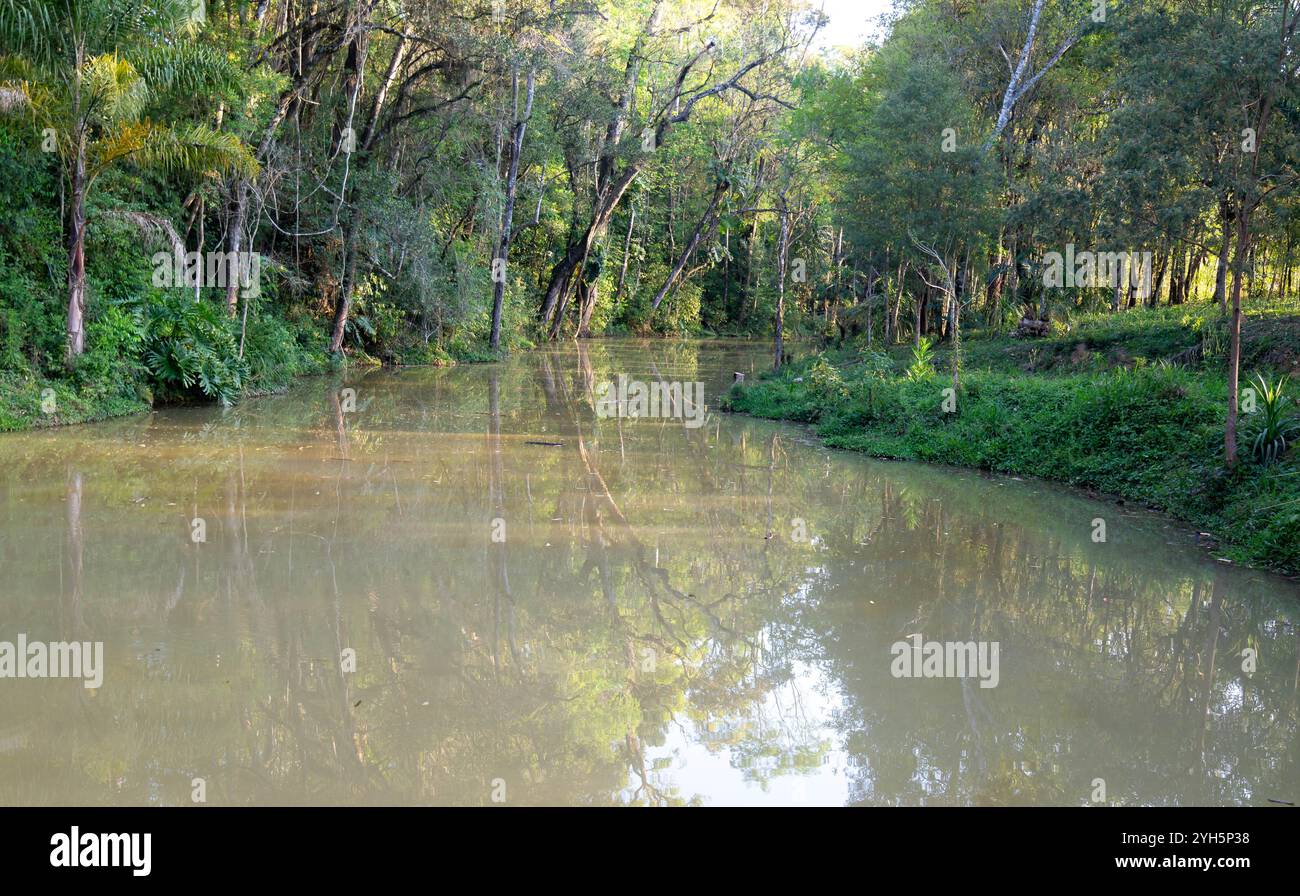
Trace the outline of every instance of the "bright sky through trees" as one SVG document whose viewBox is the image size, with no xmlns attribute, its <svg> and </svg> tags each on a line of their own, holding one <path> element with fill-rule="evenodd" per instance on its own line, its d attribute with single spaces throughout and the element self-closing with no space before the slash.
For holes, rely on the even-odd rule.
<svg viewBox="0 0 1300 896">
<path fill-rule="evenodd" d="M 821 0 L 821 6 L 830 19 L 817 38 L 817 46 L 825 48 L 851 48 L 860 46 L 866 39 L 879 35 L 883 30 L 878 21 L 879 17 L 891 9 L 891 0 Z M 819 6 L 819 0 L 810 0 L 813 7 Z"/>
</svg>

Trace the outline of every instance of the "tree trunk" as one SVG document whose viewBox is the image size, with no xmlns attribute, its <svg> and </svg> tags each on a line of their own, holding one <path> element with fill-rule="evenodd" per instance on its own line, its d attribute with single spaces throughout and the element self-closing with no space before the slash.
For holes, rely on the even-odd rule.
<svg viewBox="0 0 1300 896">
<path fill-rule="evenodd" d="M 349 315 L 356 267 L 355 248 L 357 225 L 354 215 L 348 219 L 344 227 L 343 251 L 344 255 L 343 273 L 336 302 L 329 351 L 334 354 L 342 353 L 346 325 Z"/>
<path fill-rule="evenodd" d="M 68 263 L 67 278 L 68 294 L 66 363 L 70 366 L 85 350 L 84 316 L 86 301 L 86 281 L 84 245 L 86 220 L 85 201 L 87 188 L 84 143 L 79 146 L 71 179 L 68 216 Z"/>
<path fill-rule="evenodd" d="M 578 284 L 577 294 L 579 301 L 579 317 L 577 338 L 591 338 L 589 324 L 597 301 L 599 285 L 598 281 L 590 283 L 583 281 Z"/>
<path fill-rule="evenodd" d="M 1158 256 L 1156 263 L 1155 275 L 1151 290 L 1147 298 L 1147 306 L 1153 308 L 1158 306 L 1159 302 L 1159 294 L 1162 288 L 1165 275 L 1169 260 L 1169 252 L 1161 252 Z"/>
<path fill-rule="evenodd" d="M 752 313 L 757 311 L 757 290 L 758 283 L 756 267 L 756 256 L 759 232 L 759 216 L 755 214 L 752 221 L 749 238 L 747 244 L 747 258 L 745 280 L 745 294 L 741 309 L 741 322 L 747 317 L 746 308 Z"/>
<path fill-rule="evenodd" d="M 636 208 L 634 207 L 630 210 L 628 230 L 626 235 L 620 272 L 612 302 L 617 303 L 621 297 L 625 286 L 628 267 L 630 247 L 636 219 Z"/>
<path fill-rule="evenodd" d="M 1194 301 L 1196 297 L 1194 289 L 1195 283 L 1195 278 L 1203 264 L 1207 253 L 1203 249 L 1199 249 L 1193 256 L 1187 277 L 1187 285 L 1185 291 L 1185 299 L 1189 298 Z"/>
<path fill-rule="evenodd" d="M 784 295 L 785 271 L 785 258 L 789 234 L 789 222 L 788 213 L 783 205 L 780 215 L 780 220 L 777 259 L 777 301 L 775 313 L 775 332 L 774 345 L 775 353 L 774 368 L 778 369 L 782 366 L 784 357 L 783 338 Z"/>
<path fill-rule="evenodd" d="M 961 309 L 961 296 L 966 287 L 966 277 L 960 275 L 955 284 L 950 277 L 948 282 L 952 292 L 950 332 L 951 332 L 953 357 L 952 358 L 952 387 L 956 393 L 960 388 L 961 356 L 960 315 Z"/>
<path fill-rule="evenodd" d="M 1238 458 L 1237 432 L 1238 414 L 1239 371 L 1241 354 L 1242 286 L 1246 258 L 1250 250 L 1250 235 L 1248 215 L 1242 210 L 1237 219 L 1237 243 L 1233 267 L 1232 294 L 1232 315 L 1230 329 L 1229 365 L 1228 376 L 1228 409 L 1225 430 L 1225 463 L 1230 469 L 1236 465 Z"/>
<path fill-rule="evenodd" d="M 1008 256 L 1010 266 L 1007 272 L 1006 289 L 1013 307 L 1020 309 L 1019 292 L 1019 269 L 1018 254 L 1020 249 L 1019 228 L 1017 227 L 1012 232 Z M 1037 312 L 1035 308 L 1033 317 L 1037 320 Z"/>
<path fill-rule="evenodd" d="M 506 200 L 498 251 L 500 271 L 493 270 L 493 305 L 490 338 L 490 350 L 495 353 L 499 347 L 506 274 L 512 236 L 513 214 L 517 191 L 517 180 L 519 163 L 526 127 L 531 114 L 535 91 L 535 71 L 530 68 L 527 76 L 525 106 L 522 117 L 518 117 L 518 77 L 514 78 L 514 104 L 517 116 L 512 129 L 511 152 L 506 188 Z"/>
<path fill-rule="evenodd" d="M 235 175 L 234 198 L 230 206 L 226 240 L 227 250 L 238 260 L 242 250 L 249 192 L 249 187 L 242 175 Z M 240 280 L 238 275 L 228 279 L 225 301 L 228 315 L 233 318 L 237 316 Z M 243 268 L 242 261 L 238 261 L 241 271 Z"/>
<path fill-rule="evenodd" d="M 1188 255 L 1180 249 L 1175 249 L 1170 277 L 1168 304 L 1172 306 L 1182 303 L 1183 273 Z"/>
<path fill-rule="evenodd" d="M 918 294 L 916 302 L 914 337 L 914 345 L 918 347 L 920 346 L 922 334 L 925 327 L 925 306 L 928 300 L 928 287 L 921 290 Z"/>
<path fill-rule="evenodd" d="M 991 327 L 995 327 L 998 321 L 1003 285 L 1006 274 L 1004 269 L 991 277 L 987 286 L 985 307 L 986 323 Z M 990 267 L 1005 264 L 1005 258 L 1002 253 L 1002 239 L 1000 235 L 998 249 L 994 252 L 990 252 L 988 259 Z"/>
<path fill-rule="evenodd" d="M 1219 306 L 1222 312 L 1227 313 L 1227 305 L 1226 284 L 1229 261 L 1228 257 L 1231 238 L 1231 218 L 1228 204 L 1225 200 L 1220 203 L 1221 238 L 1216 269 L 1214 300 Z"/>
<path fill-rule="evenodd" d="M 697 223 L 687 244 L 684 248 L 665 281 L 652 302 L 652 312 L 656 311 L 669 290 L 676 282 L 681 275 L 689 259 L 695 251 L 706 228 L 710 226 L 715 211 L 722 197 L 726 193 L 728 186 L 726 181 L 719 181 L 716 186 L 712 197 L 704 213 Z"/>
<path fill-rule="evenodd" d="M 1277 298 L 1283 298 L 1285 294 L 1286 285 L 1289 280 L 1292 261 L 1293 247 L 1293 238 L 1288 234 L 1285 252 L 1281 263 L 1278 270 L 1277 285 Z"/>
<path fill-rule="evenodd" d="M 904 285 L 907 269 L 907 262 L 904 258 L 900 263 L 897 284 L 896 297 L 889 311 L 888 324 L 889 331 L 886 338 L 887 344 L 897 344 L 898 340 L 900 318 L 904 296 Z"/>
<path fill-rule="evenodd" d="M 349 132 L 355 117 L 356 106 L 363 84 L 366 49 L 366 32 L 362 31 L 351 39 L 345 61 L 343 88 L 350 97 L 345 118 L 335 124 L 335 145 L 341 149 L 345 141 L 351 140 L 351 146 L 343 151 L 350 153 L 359 149 L 363 155 L 374 135 L 374 128 L 386 87 L 378 95 L 371 112 L 370 122 L 360 144 Z M 362 223 L 360 208 L 354 208 L 343 227 L 343 270 L 336 304 L 329 351 L 336 354 L 342 351 L 346 323 L 349 315 L 355 279 L 356 257 L 356 240 Z M 344 192 L 344 206 L 350 205 L 354 187 L 345 187 Z M 396 50 L 395 59 L 405 45 L 404 38 Z M 394 74 L 390 68 L 389 79 Z"/>
</svg>

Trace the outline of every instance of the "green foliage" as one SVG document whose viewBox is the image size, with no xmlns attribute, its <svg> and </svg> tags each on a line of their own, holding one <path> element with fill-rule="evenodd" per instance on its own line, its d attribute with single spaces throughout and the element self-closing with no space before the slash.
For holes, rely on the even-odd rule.
<svg viewBox="0 0 1300 896">
<path fill-rule="evenodd" d="M 907 378 L 915 382 L 927 381 L 935 376 L 934 359 L 934 340 L 929 337 L 922 337 L 912 349 L 911 362 L 906 371 Z"/>
<path fill-rule="evenodd" d="M 871 347 L 863 347 L 859 353 L 862 375 L 866 378 L 884 379 L 892 376 L 897 372 L 897 367 L 893 359 L 887 353 Z"/>
<path fill-rule="evenodd" d="M 251 316 L 245 340 L 245 357 L 248 362 L 248 373 L 245 386 L 247 394 L 261 394 L 281 391 L 287 388 L 295 377 L 324 372 L 328 369 L 328 360 L 316 330 L 316 322 L 311 320 L 292 322 L 270 313 L 258 313 Z"/>
<path fill-rule="evenodd" d="M 146 341 L 146 333 L 139 316 L 120 306 L 107 306 L 88 326 L 88 351 L 78 359 L 75 370 L 75 377 L 84 397 L 92 399 L 127 398 L 138 394 L 147 377 L 148 371 L 142 359 Z"/>
<path fill-rule="evenodd" d="M 668 277 L 670 269 L 668 265 L 661 262 L 654 262 L 643 265 L 639 284 L 628 284 L 622 306 L 614 310 L 611 325 L 619 330 L 641 335 L 660 335 L 683 336 L 700 332 L 703 289 L 699 283 L 692 281 L 680 282 L 663 300 L 657 310 L 652 310 L 653 299 Z M 607 280 L 604 289 L 612 291 L 614 284 Z"/>
<path fill-rule="evenodd" d="M 833 402 L 848 396 L 848 391 L 839 370 L 828 362 L 822 357 L 818 357 L 809 369 L 806 376 L 809 388 L 819 402 Z"/>
<path fill-rule="evenodd" d="M 239 356 L 237 324 L 213 303 L 195 300 L 177 290 L 147 304 L 145 310 L 143 357 L 157 387 L 159 397 L 183 399 L 202 396 L 228 405 L 238 398 L 249 373 L 247 361 Z"/>
<path fill-rule="evenodd" d="M 1271 385 L 1262 374 L 1256 373 L 1253 384 L 1261 414 L 1259 427 L 1251 446 L 1252 456 L 1262 464 L 1272 464 L 1280 458 L 1300 434 L 1300 422 L 1291 413 L 1292 399 L 1285 394 L 1286 380 L 1280 377 Z"/>
<path fill-rule="evenodd" d="M 0 267 L 0 296 L 5 297 L 0 307 L 0 370 L 25 371 L 29 368 L 42 371 L 56 366 L 62 350 L 63 330 L 63 319 L 50 295 L 31 274 L 12 265 L 6 264 Z"/>
<path fill-rule="evenodd" d="M 395 306 L 382 301 L 359 298 L 353 312 L 348 319 L 345 330 L 347 340 L 361 350 L 372 355 L 382 355 L 384 347 L 396 343 L 405 328 L 405 314 Z"/>
</svg>

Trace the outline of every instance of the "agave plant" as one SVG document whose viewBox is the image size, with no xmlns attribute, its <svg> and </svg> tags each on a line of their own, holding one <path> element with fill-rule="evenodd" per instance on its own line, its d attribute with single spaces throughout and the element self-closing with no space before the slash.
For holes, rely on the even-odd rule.
<svg viewBox="0 0 1300 896">
<path fill-rule="evenodd" d="M 0 112 L 31 116 L 44 143 L 58 155 L 67 185 L 68 305 L 68 362 L 84 352 L 86 202 L 96 179 L 108 169 L 125 160 L 175 173 L 198 175 L 231 171 L 254 172 L 256 163 L 240 139 L 200 124 L 170 125 L 149 119 L 147 112 L 167 90 L 194 95 L 233 88 L 239 75 L 222 55 L 196 41 L 198 25 L 191 0 L 0 0 L 0 108 Z"/>
<path fill-rule="evenodd" d="M 1252 454 L 1260 463 L 1269 464 L 1279 458 L 1300 435 L 1300 422 L 1288 413 L 1293 400 L 1285 394 L 1286 379 L 1281 377 L 1272 385 L 1258 372 L 1252 382 L 1262 414 L 1261 426 L 1252 443 Z"/>
</svg>

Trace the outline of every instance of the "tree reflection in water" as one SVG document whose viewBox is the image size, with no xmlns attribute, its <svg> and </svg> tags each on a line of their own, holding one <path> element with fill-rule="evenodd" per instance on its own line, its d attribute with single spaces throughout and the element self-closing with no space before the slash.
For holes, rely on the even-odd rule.
<svg viewBox="0 0 1300 896">
<path fill-rule="evenodd" d="M 313 384 L 232 410 L 173 409 L 135 420 L 0 440 L 0 554 L 6 636 L 105 641 L 105 686 L 93 693 L 70 681 L 6 682 L 0 689 L 0 803 L 188 803 L 193 777 L 205 778 L 209 803 L 489 803 L 502 786 L 508 804 L 842 801 L 873 804 L 1087 803 L 1100 777 L 1113 804 L 1254 803 L 1300 797 L 1296 718 L 1300 665 L 1293 584 L 1214 563 L 1167 523 L 1042 485 L 827 452 L 797 429 L 714 413 L 698 430 L 674 420 L 598 419 L 593 387 L 622 373 L 645 380 L 705 381 L 713 403 L 733 374 L 765 364 L 764 346 L 603 341 L 525 355 L 498 366 L 371 373 Z M 917 631 L 934 640 L 998 640 L 1001 683 L 985 690 L 966 680 L 891 678 L 889 644 Z M 1110 542 L 1092 544 L 1090 520 L 1108 518 Z M 192 518 L 206 520 L 207 542 L 190 541 Z M 1254 675 L 1241 671 L 1246 647 L 1259 653 Z M 342 386 L 357 390 L 355 412 L 338 400 Z M 805 520 L 809 540 L 793 538 L 793 520 Z M 339 663 L 347 649 L 358 658 L 354 674 Z M 494 521 L 505 520 L 505 541 L 492 540 Z"/>
</svg>

